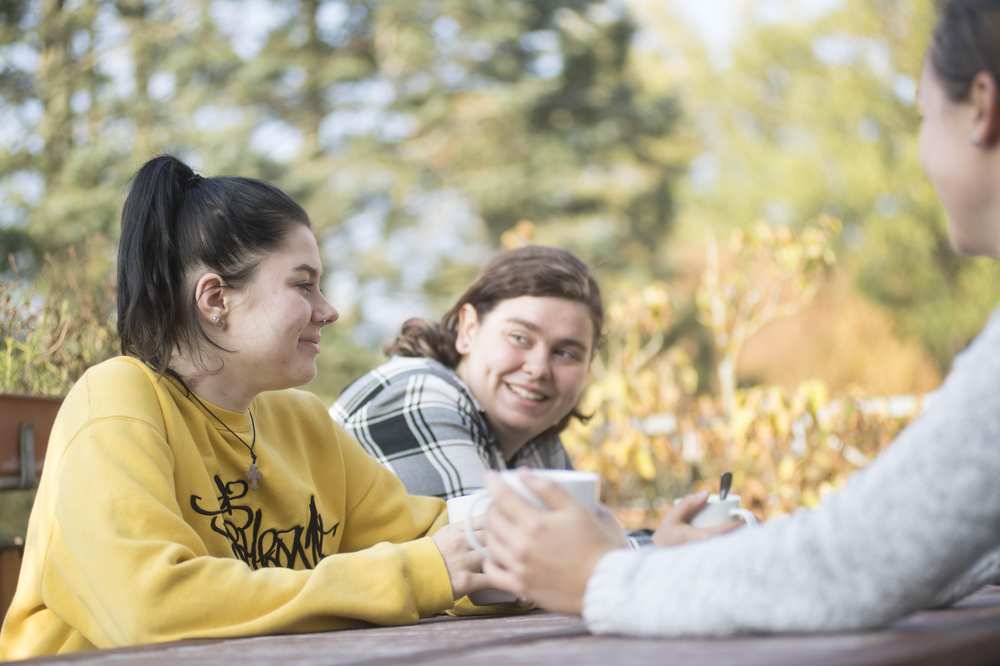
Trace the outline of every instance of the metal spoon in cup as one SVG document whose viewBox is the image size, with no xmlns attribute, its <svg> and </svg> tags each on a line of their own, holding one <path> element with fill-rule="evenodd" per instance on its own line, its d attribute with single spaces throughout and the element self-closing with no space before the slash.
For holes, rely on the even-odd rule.
<svg viewBox="0 0 1000 666">
<path fill-rule="evenodd" d="M 732 473 L 728 471 L 721 475 L 720 483 L 719 500 L 721 501 L 725 500 L 729 493 L 732 483 Z"/>
</svg>

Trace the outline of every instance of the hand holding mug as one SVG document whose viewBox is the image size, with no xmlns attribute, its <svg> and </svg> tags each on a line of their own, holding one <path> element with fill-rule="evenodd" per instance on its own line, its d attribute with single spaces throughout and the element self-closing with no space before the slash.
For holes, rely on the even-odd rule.
<svg viewBox="0 0 1000 666">
<path fill-rule="evenodd" d="M 674 546 L 705 539 L 727 533 L 741 527 L 744 523 L 729 517 L 728 513 L 719 520 L 711 524 L 703 518 L 698 524 L 694 523 L 705 511 L 709 502 L 709 495 L 705 491 L 682 498 L 673 504 L 668 510 L 652 538 L 653 543 L 658 546 Z M 713 514 L 705 517 L 715 519 L 720 517 Z M 740 499 L 736 497 L 737 504 Z"/>
<path fill-rule="evenodd" d="M 480 545 L 476 547 L 484 538 L 482 526 L 488 505 L 483 498 L 489 499 L 487 493 L 481 491 L 472 494 L 453 498 L 447 501 L 448 514 L 450 523 L 449 527 L 453 527 L 460 531 L 464 549 L 474 551 L 478 556 L 481 571 L 483 558 L 487 555 Z M 517 596 L 503 590 L 489 588 L 484 585 L 476 590 L 468 592 L 469 600 L 475 605 L 490 605 L 517 602 Z"/>
<path fill-rule="evenodd" d="M 554 479 L 523 471 L 516 475 L 521 485 L 543 504 L 544 508 L 527 499 L 508 482 L 508 477 L 495 474 L 488 474 L 487 488 L 493 500 L 486 516 L 486 543 L 489 555 L 484 564 L 484 569 L 491 586 L 510 591 L 518 597 L 528 599 L 550 610 L 580 614 L 586 584 L 596 564 L 605 553 L 620 546 L 604 527 L 595 513 L 596 496 L 591 506 L 585 505 Z"/>
<path fill-rule="evenodd" d="M 740 506 L 740 497 L 730 493 L 724 496 L 709 495 L 704 506 L 690 521 L 691 525 L 698 528 L 708 528 L 718 526 L 738 519 L 748 526 L 756 526 L 758 522 L 753 513 Z"/>
<path fill-rule="evenodd" d="M 483 557 L 468 545 L 465 534 L 465 521 L 446 525 L 433 534 L 431 538 L 442 555 L 452 584 L 453 598 L 457 599 L 487 587 L 487 581 L 483 570 Z M 475 520 L 474 527 L 478 529 L 482 520 Z"/>
</svg>

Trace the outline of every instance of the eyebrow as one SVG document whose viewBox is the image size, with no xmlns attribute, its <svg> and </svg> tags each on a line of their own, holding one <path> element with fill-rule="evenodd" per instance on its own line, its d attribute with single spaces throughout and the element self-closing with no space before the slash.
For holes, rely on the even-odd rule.
<svg viewBox="0 0 1000 666">
<path fill-rule="evenodd" d="M 315 279 L 319 276 L 319 270 L 311 265 L 305 264 L 301 264 L 293 268 L 293 272 L 304 272 L 309 274 L 310 278 Z"/>
<path fill-rule="evenodd" d="M 508 322 L 522 326 L 535 333 L 541 333 L 542 327 L 532 322 L 518 318 L 512 318 L 507 319 Z M 575 346 L 582 350 L 586 350 L 586 345 L 576 338 L 565 338 L 567 339 L 558 340 L 556 344 L 568 345 Z"/>
</svg>

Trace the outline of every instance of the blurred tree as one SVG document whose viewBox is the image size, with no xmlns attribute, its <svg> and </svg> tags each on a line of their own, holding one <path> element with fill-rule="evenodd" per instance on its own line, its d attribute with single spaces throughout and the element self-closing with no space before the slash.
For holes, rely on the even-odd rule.
<svg viewBox="0 0 1000 666">
<path fill-rule="evenodd" d="M 680 109 L 675 96 L 644 87 L 632 57 L 637 26 L 620 3 L 582 0 L 552 0 L 532 3 L 402 2 L 385 3 L 377 16 L 379 60 L 395 91 L 394 107 L 414 120 L 398 151 L 405 164 L 416 172 L 418 187 L 459 190 L 485 224 L 491 242 L 522 218 L 537 222 L 538 240 L 563 244 L 612 271 L 626 270 L 646 277 L 662 268 L 653 261 L 655 249 L 669 228 L 673 208 L 670 181 L 687 163 L 675 148 Z"/>
<path fill-rule="evenodd" d="M 352 321 L 379 320 L 383 328 L 370 328 L 362 344 L 379 345 L 388 327 L 408 316 L 441 310 L 460 290 L 503 231 L 522 218 L 535 220 L 536 240 L 566 245 L 611 273 L 625 271 L 645 277 L 665 270 L 655 259 L 656 247 L 669 231 L 673 208 L 670 182 L 686 164 L 687 152 L 677 148 L 680 108 L 671 91 L 646 87 L 632 55 L 637 30 L 625 8 L 617 2 L 582 0 L 517 3 L 314 0 L 291 12 L 272 2 L 274 23 L 260 47 L 229 83 L 229 90 L 243 110 L 251 110 L 259 127 L 281 139 L 281 153 L 262 175 L 275 179 L 307 205 L 320 231 L 336 290 L 360 306 L 345 313 Z"/>
<path fill-rule="evenodd" d="M 933 3 L 839 0 L 811 13 L 796 2 L 738 3 L 741 29 L 726 57 L 713 56 L 660 2 L 634 0 L 633 7 L 682 63 L 684 104 L 700 130 L 706 151 L 697 158 L 683 198 L 683 228 L 724 227 L 763 220 L 782 226 L 828 214 L 845 223 L 843 262 L 865 295 L 890 310 L 902 334 L 917 337 L 942 369 L 979 329 L 1000 295 L 1000 268 L 995 263 L 959 259 L 949 247 L 941 208 L 919 166 L 915 142 L 919 120 L 915 102 L 916 86 L 933 14 Z"/>
<path fill-rule="evenodd" d="M 610 274 L 623 272 L 644 277 L 664 272 L 655 255 L 673 216 L 672 180 L 686 165 L 689 145 L 679 141 L 680 106 L 669 88 L 646 86 L 641 62 L 635 58 L 636 25 L 619 0 L 555 0 L 509 3 L 413 0 L 312 0 L 254 3 L 252 21 L 244 21 L 248 5 L 232 0 L 92 0 L 81 2 L 26 0 L 3 4 L 4 24 L 0 39 L 4 65 L 0 85 L 7 130 L 0 138 L 0 242 L 5 250 L 25 253 L 21 275 L 42 264 L 40 257 L 92 238 L 106 238 L 110 255 L 127 180 L 141 163 L 158 152 L 174 152 L 205 173 L 238 173 L 274 181 L 302 202 L 312 215 L 326 255 L 332 290 L 351 305 L 333 336 L 344 350 L 376 346 L 389 320 L 436 310 L 453 298 L 506 229 L 521 219 L 532 219 L 537 241 L 565 244 Z M 361 371 L 375 356 L 349 353 L 351 373 Z M 351 328 L 379 319 L 366 337 L 355 341 Z"/>
<path fill-rule="evenodd" d="M 235 137 L 224 113 L 233 106 L 222 85 L 240 62 L 209 16 L 209 0 L 164 3 L 145 0 L 115 0 L 69 3 L 47 0 L 40 2 L 7 3 L 2 43 L 5 64 L 0 90 L 10 124 L 0 143 L 0 194 L 5 205 L 1 226 L 8 236 L 26 237 L 35 252 L 58 252 L 99 235 L 110 245 L 117 235 L 118 216 L 127 181 L 141 163 L 157 153 L 169 150 L 191 159 L 198 168 L 237 167 L 240 163 L 225 146 L 247 146 L 252 123 L 244 123 Z"/>
<path fill-rule="evenodd" d="M 260 48 L 230 82 L 229 89 L 269 135 L 279 137 L 283 154 L 270 174 L 306 204 L 322 234 L 334 277 L 360 309 L 357 319 L 381 321 L 365 339 L 368 345 L 385 335 L 386 321 L 439 310 L 456 295 L 504 230 L 522 218 L 536 221 L 537 241 L 563 244 L 614 272 L 626 270 L 644 277 L 665 270 L 655 259 L 655 249 L 669 229 L 673 208 L 670 182 L 686 165 L 687 152 L 678 149 L 676 135 L 681 110 L 671 91 L 646 87 L 632 56 L 637 30 L 624 6 L 613 0 L 561 0 L 526 3 L 312 0 L 289 12 L 284 3 L 270 3 L 275 20 Z"/>
</svg>

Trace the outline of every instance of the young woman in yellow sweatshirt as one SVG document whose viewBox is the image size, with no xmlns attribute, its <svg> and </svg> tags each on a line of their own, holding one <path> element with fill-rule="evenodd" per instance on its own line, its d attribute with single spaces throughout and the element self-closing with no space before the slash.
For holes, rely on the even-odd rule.
<svg viewBox="0 0 1000 666">
<path fill-rule="evenodd" d="M 0 660 L 180 639 L 326 630 L 360 625 L 407 623 L 452 607 L 455 599 L 485 586 L 480 557 L 468 548 L 459 526 L 448 525 L 442 500 L 408 495 L 396 477 L 371 458 L 331 419 L 321 401 L 294 388 L 315 376 L 321 329 L 339 316 L 320 292 L 321 262 L 317 243 L 304 210 L 277 188 L 256 180 L 233 177 L 202 178 L 177 159 L 162 155 L 145 164 L 136 175 L 124 205 L 118 259 L 118 329 L 124 355 L 90 368 L 69 392 L 55 422 L 29 527 L 18 588 L 0 634 Z"/>
</svg>

